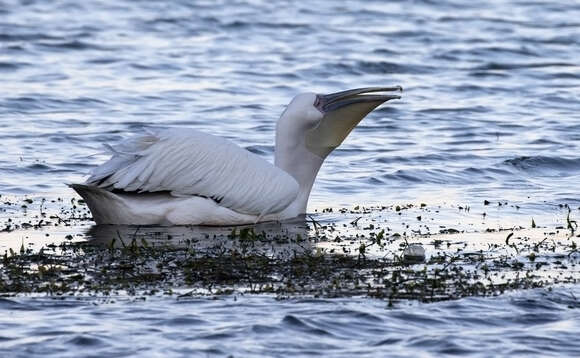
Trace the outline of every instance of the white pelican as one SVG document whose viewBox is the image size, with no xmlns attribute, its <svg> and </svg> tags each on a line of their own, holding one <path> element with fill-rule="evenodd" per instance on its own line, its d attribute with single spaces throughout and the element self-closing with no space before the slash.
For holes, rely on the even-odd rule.
<svg viewBox="0 0 580 358">
<path fill-rule="evenodd" d="M 96 224 L 173 225 L 236 225 L 294 218 L 306 212 L 308 199 L 318 171 L 326 157 L 339 146 L 356 125 L 369 113 L 382 103 L 401 97 L 380 92 L 402 91 L 401 86 L 360 88 L 326 95 L 310 93 L 299 94 L 291 101 L 276 124 L 275 165 L 225 139 L 190 129 L 179 128 L 167 129 L 130 138 L 115 146 L 107 146 L 112 155 L 108 161 L 93 170 L 86 183 L 69 185 L 86 200 Z"/>
</svg>

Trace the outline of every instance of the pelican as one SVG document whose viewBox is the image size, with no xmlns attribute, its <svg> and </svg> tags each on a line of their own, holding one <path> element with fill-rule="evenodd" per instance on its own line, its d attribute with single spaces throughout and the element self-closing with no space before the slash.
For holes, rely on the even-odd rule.
<svg viewBox="0 0 580 358">
<path fill-rule="evenodd" d="M 281 221 L 297 217 L 306 212 L 308 199 L 317 174 L 326 157 L 339 146 L 358 123 L 369 113 L 384 102 L 401 97 L 384 93 L 403 90 L 400 86 L 360 88 L 329 94 L 302 93 L 293 98 L 276 123 L 275 165 L 225 139 L 192 129 L 174 128 L 160 130 L 129 138 L 114 146 L 105 145 L 112 156 L 108 161 L 94 169 L 85 184 L 69 184 L 86 202 L 97 224 L 158 225 L 238 225 L 269 221 Z"/>
</svg>

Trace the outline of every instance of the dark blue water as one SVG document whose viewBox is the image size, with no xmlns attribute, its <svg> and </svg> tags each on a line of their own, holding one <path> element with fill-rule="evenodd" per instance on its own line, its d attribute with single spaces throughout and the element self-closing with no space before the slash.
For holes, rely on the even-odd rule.
<svg viewBox="0 0 580 358">
<path fill-rule="evenodd" d="M 471 298 L 456 302 L 445 302 L 426 305 L 412 304 L 392 309 L 387 308 L 385 302 L 359 298 L 327 300 L 298 299 L 278 301 L 268 297 L 247 297 L 212 299 L 129 301 L 58 301 L 43 299 L 0 299 L 0 307 L 6 314 L 0 316 L 0 353 L 13 357 L 79 357 L 123 356 L 244 357 L 343 357 L 476 356 L 487 357 L 508 356 L 513 357 L 528 356 L 579 356 L 580 350 L 577 333 L 580 328 L 580 290 L 561 289 L 555 292 L 534 291 L 494 298 Z"/>
<path fill-rule="evenodd" d="M 148 127 L 192 127 L 226 137 L 271 160 L 275 121 L 293 95 L 307 90 L 323 93 L 358 87 L 401 84 L 405 89 L 402 101 L 393 101 L 365 119 L 323 166 L 311 197 L 311 211 L 329 204 L 336 206 L 378 203 L 415 202 L 481 205 L 484 199 L 507 200 L 522 207 L 520 213 L 551 213 L 557 204 L 580 205 L 580 2 L 567 0 L 545 2 L 516 0 L 476 2 L 456 1 L 225 1 L 69 1 L 2 0 L 0 4 L 0 193 L 68 197 L 74 196 L 62 183 L 80 181 L 88 170 L 102 162 L 101 147 Z M 84 354 L 124 356 L 135 352 L 142 355 L 261 356 L 346 356 L 407 355 L 426 350 L 434 355 L 579 355 L 575 337 L 579 321 L 577 301 L 563 288 L 552 293 L 530 291 L 513 298 L 479 299 L 385 310 L 384 303 L 367 300 L 311 301 L 278 301 L 268 298 L 186 302 L 162 301 L 98 305 L 23 299 L 2 301 L 0 349 L 29 355 L 76 356 Z"/>
<path fill-rule="evenodd" d="M 293 95 L 307 90 L 323 93 L 361 86 L 400 84 L 405 88 L 403 101 L 393 102 L 368 117 L 327 161 L 319 177 L 312 198 L 312 207 L 329 202 L 350 205 L 357 200 L 387 202 L 403 198 L 414 199 L 444 190 L 459 201 L 483 197 L 523 200 L 578 201 L 580 118 L 580 5 L 574 1 L 533 2 L 523 1 L 494 1 L 479 5 L 453 1 L 374 1 L 319 2 L 315 5 L 289 1 L 280 2 L 120 1 L 81 2 L 65 1 L 4 1 L 0 6 L 0 139 L 3 149 L 0 164 L 0 191 L 12 193 L 70 193 L 62 183 L 77 180 L 104 157 L 86 157 L 100 151 L 104 142 L 113 143 L 143 127 L 162 126 L 192 127 L 225 136 L 271 160 L 273 153 L 273 133 L 276 120 Z"/>
</svg>

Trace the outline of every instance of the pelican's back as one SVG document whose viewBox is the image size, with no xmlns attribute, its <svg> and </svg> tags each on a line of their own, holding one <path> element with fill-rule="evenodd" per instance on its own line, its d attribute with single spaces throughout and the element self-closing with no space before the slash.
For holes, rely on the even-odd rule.
<svg viewBox="0 0 580 358">
<path fill-rule="evenodd" d="M 115 190 L 134 193 L 159 192 L 169 192 L 174 197 L 200 196 L 212 199 L 221 206 L 243 214 L 260 215 L 280 212 L 296 198 L 299 188 L 298 184 L 292 176 L 256 155 L 223 138 L 214 136 L 191 129 L 174 128 L 131 138 L 113 147 L 108 147 L 113 155 L 108 161 L 94 170 L 86 183 L 111 191 Z"/>
</svg>

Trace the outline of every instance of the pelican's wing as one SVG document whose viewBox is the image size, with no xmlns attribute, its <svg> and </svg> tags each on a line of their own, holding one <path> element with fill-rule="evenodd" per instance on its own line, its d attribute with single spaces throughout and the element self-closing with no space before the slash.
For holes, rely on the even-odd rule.
<svg viewBox="0 0 580 358">
<path fill-rule="evenodd" d="M 110 190 L 118 189 L 130 192 L 151 192 L 168 191 L 175 196 L 186 196 L 195 195 L 211 198 L 223 206 L 241 213 L 259 215 L 280 212 L 296 198 L 298 191 L 298 183 L 292 176 L 256 155 L 223 138 L 210 135 L 191 129 L 167 129 L 159 132 L 131 138 L 113 147 L 107 146 L 114 153 L 107 162 L 93 170 L 86 183 Z"/>
</svg>

